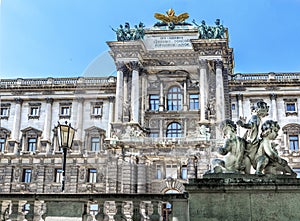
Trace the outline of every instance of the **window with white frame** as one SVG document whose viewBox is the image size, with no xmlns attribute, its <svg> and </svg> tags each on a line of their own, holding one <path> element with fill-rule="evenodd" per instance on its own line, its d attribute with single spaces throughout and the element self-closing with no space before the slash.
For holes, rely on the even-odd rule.
<svg viewBox="0 0 300 221">
<path fill-rule="evenodd" d="M 159 110 L 159 95 L 153 94 L 152 93 L 149 97 L 149 110 Z"/>
<path fill-rule="evenodd" d="M 0 110 L 0 118 L 3 119 L 8 119 L 10 110 L 10 104 L 8 103 L 1 103 Z"/>
<path fill-rule="evenodd" d="M 166 178 L 171 178 L 176 179 L 177 177 L 177 165 L 175 164 L 167 164 L 166 167 Z"/>
<path fill-rule="evenodd" d="M 22 182 L 29 183 L 31 182 L 32 176 L 32 170 L 30 169 L 24 169 L 23 172 Z"/>
<path fill-rule="evenodd" d="M 103 144 L 105 137 L 106 131 L 100 128 L 94 126 L 86 129 L 85 130 L 85 139 L 87 151 L 90 152 L 103 151 Z"/>
<path fill-rule="evenodd" d="M 61 183 L 62 181 L 62 176 L 63 170 L 61 169 L 55 169 L 55 182 L 57 183 Z"/>
<path fill-rule="evenodd" d="M 162 170 L 161 165 L 156 165 L 156 174 L 155 178 L 160 180 L 161 178 L 162 180 Z"/>
<path fill-rule="evenodd" d="M 91 105 L 91 117 L 98 118 L 102 117 L 103 107 L 103 102 L 92 102 Z"/>
<path fill-rule="evenodd" d="M 199 108 L 199 94 L 190 94 L 189 97 L 189 106 L 190 110 L 198 110 Z"/>
<path fill-rule="evenodd" d="M 88 182 L 91 183 L 96 183 L 97 179 L 97 170 L 93 168 L 89 169 L 88 170 Z"/>
<path fill-rule="evenodd" d="M 31 152 L 35 152 L 36 150 L 37 143 L 37 139 L 35 138 L 28 138 L 28 140 L 27 151 Z"/>
<path fill-rule="evenodd" d="M 169 89 L 167 97 L 167 109 L 173 111 L 177 111 L 182 109 L 182 93 L 180 87 L 174 86 Z"/>
<path fill-rule="evenodd" d="M 5 148 L 6 140 L 5 138 L 1 138 L 0 136 L 0 152 L 4 152 Z"/>
<path fill-rule="evenodd" d="M 40 109 L 41 103 L 29 103 L 29 109 L 28 118 L 31 119 L 38 119 L 40 115 Z"/>
<path fill-rule="evenodd" d="M 36 152 L 39 148 L 39 146 L 38 141 L 41 136 L 42 133 L 43 132 L 31 127 L 28 127 L 28 128 L 21 130 L 22 134 L 22 151 L 29 152 Z"/>
<path fill-rule="evenodd" d="M 10 135 L 10 131 L 4 128 L 1 128 L 0 126 L 0 152 L 5 152 L 6 148 L 7 139 Z"/>
<path fill-rule="evenodd" d="M 59 111 L 60 109 L 59 116 L 61 118 L 70 118 L 71 116 L 71 107 L 72 103 L 68 102 L 66 103 L 60 103 L 60 106 L 59 109 L 60 107 Z"/>
<path fill-rule="evenodd" d="M 99 151 L 100 149 L 100 137 L 91 137 L 91 149 L 89 150 L 94 151 Z"/>
<path fill-rule="evenodd" d="M 182 165 L 181 168 L 181 179 L 185 179 L 186 181 L 187 177 L 187 165 Z"/>
<path fill-rule="evenodd" d="M 292 123 L 293 124 L 288 124 L 283 127 L 282 128 L 283 133 L 285 134 L 285 138 L 286 144 L 289 148 L 290 151 L 299 151 L 299 140 L 300 128 L 300 124 L 296 124 Z"/>
<path fill-rule="evenodd" d="M 289 142 L 290 150 L 293 151 L 298 151 L 299 149 L 299 136 L 297 135 L 289 135 Z"/>
<path fill-rule="evenodd" d="M 297 99 L 284 99 L 285 104 L 285 108 L 286 116 L 295 116 L 299 115 L 296 113 L 298 112 L 297 107 Z"/>
</svg>

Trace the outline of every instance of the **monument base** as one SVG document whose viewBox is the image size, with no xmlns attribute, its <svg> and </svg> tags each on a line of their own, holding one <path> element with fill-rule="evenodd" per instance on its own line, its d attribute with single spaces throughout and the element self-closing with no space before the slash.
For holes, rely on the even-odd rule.
<svg viewBox="0 0 300 221">
<path fill-rule="evenodd" d="M 189 194 L 189 207 L 190 221 L 227 221 L 255 221 L 253 220 L 262 221 L 276 220 L 278 221 L 295 220 L 300 220 L 300 212 L 299 208 L 300 204 L 300 179 L 294 178 L 290 176 L 278 175 L 266 175 L 262 176 L 238 174 L 221 174 L 210 174 L 204 175 L 203 179 L 190 179 L 188 184 L 184 187 Z"/>
</svg>

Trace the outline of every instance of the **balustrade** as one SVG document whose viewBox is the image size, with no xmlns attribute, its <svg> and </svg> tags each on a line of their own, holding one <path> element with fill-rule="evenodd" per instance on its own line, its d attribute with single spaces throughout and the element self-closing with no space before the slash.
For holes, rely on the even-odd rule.
<svg viewBox="0 0 300 221">
<path fill-rule="evenodd" d="M 163 220 L 167 203 L 168 205 L 168 217 L 174 220 L 188 220 L 188 210 L 182 212 L 182 208 L 188 208 L 188 194 L 3 194 L 0 196 L 1 210 L 1 220 L 20 221 L 42 221 L 69 220 L 72 216 L 72 220 L 93 221 L 102 220 L 117 221 L 121 220 L 132 221 L 148 220 L 155 221 Z M 180 211 L 180 216 L 176 211 Z"/>
</svg>

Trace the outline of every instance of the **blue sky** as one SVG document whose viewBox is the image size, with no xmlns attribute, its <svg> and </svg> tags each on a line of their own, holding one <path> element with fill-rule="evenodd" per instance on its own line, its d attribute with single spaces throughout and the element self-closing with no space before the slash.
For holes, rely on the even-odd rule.
<svg viewBox="0 0 300 221">
<path fill-rule="evenodd" d="M 108 48 L 106 41 L 116 40 L 115 34 L 110 27 L 116 27 L 128 21 L 132 26 L 142 21 L 147 27 L 151 27 L 157 21 L 153 16 L 155 12 L 165 13 L 169 8 L 173 8 L 177 14 L 185 12 L 190 13 L 189 23 L 194 19 L 198 22 L 205 20 L 208 25 L 212 25 L 216 18 L 220 18 L 224 25 L 229 28 L 230 42 L 230 47 L 234 48 L 235 64 L 235 72 L 247 73 L 266 72 L 300 72 L 300 43 L 299 39 L 300 29 L 300 0 L 128 0 L 124 1 L 117 0 L 1 0 L 0 31 L 0 78 L 59 77 L 76 77 L 84 75 L 84 71 L 95 58 L 103 58 L 103 69 L 109 75 L 112 70 L 106 59 Z"/>
</svg>

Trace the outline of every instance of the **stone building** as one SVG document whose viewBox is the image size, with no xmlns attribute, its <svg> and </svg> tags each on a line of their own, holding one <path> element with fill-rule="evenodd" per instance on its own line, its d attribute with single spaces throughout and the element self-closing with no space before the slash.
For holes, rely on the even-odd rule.
<svg viewBox="0 0 300 221">
<path fill-rule="evenodd" d="M 62 174 L 62 152 L 58 144 L 57 123 L 69 122 L 76 130 L 73 148 L 68 152 L 67 161 L 65 193 L 74 193 L 78 194 L 91 193 L 95 194 L 116 193 L 120 194 L 145 193 L 159 194 L 170 193 L 183 193 L 185 189 L 183 184 L 188 183 L 189 179 L 200 178 L 209 168 L 210 160 L 216 156 L 214 151 L 222 142 L 222 137 L 217 124 L 226 118 L 236 121 L 241 117 L 245 119 L 251 115 L 251 106 L 262 99 L 270 106 L 269 119 L 277 120 L 281 126 L 280 134 L 278 138 L 278 150 L 296 171 L 300 170 L 299 143 L 300 119 L 298 115 L 299 105 L 300 73 L 275 73 L 235 74 L 233 50 L 229 45 L 229 37 L 227 28 L 222 27 L 223 33 L 203 36 L 200 26 L 183 22 L 173 25 L 160 23 L 144 30 L 138 39 L 133 29 L 128 30 L 130 38 L 107 42 L 116 65 L 117 76 L 96 77 L 29 79 L 0 79 L 1 116 L 0 133 L 0 193 L 60 193 Z M 160 208 L 167 214 L 168 204 L 163 202 Z M 220 26 L 215 26 L 207 27 L 215 31 Z M 243 132 L 240 128 L 238 132 L 242 137 Z"/>
</svg>

